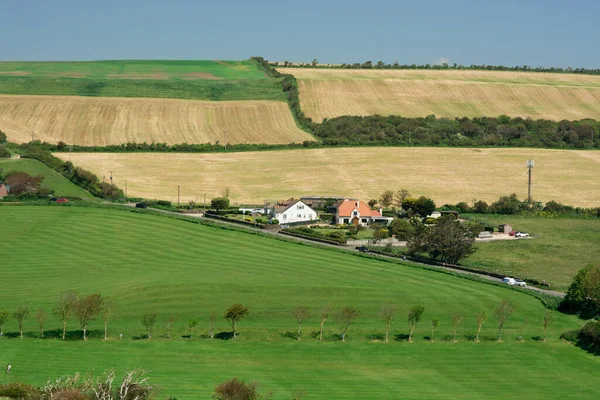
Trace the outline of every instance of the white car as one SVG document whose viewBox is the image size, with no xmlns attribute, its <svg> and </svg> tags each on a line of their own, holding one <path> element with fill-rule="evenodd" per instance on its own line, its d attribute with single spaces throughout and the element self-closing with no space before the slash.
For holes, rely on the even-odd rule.
<svg viewBox="0 0 600 400">
<path fill-rule="evenodd" d="M 502 282 L 511 286 L 514 286 L 516 284 L 516 280 L 514 278 L 506 277 L 504 278 L 503 278 Z"/>
<path fill-rule="evenodd" d="M 520 279 L 515 279 L 515 285 L 521 287 L 527 287 L 527 283 L 524 281 Z"/>
<path fill-rule="evenodd" d="M 515 235 L 515 237 L 520 237 L 524 238 L 525 237 L 529 237 L 529 234 L 525 232 L 516 232 Z"/>
</svg>

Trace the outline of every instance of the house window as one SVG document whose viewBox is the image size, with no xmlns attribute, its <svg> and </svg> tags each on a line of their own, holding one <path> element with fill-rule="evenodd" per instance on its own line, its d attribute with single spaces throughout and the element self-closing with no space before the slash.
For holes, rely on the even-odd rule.
<svg viewBox="0 0 600 400">
<path fill-rule="evenodd" d="M 300 209 L 304 209 L 304 206 L 302 205 L 298 205 L 297 208 Z"/>
<path fill-rule="evenodd" d="M 349 219 L 343 219 L 344 224 L 349 224 Z"/>
<path fill-rule="evenodd" d="M 283 214 L 283 219 L 285 220 L 287 218 L 287 214 Z"/>
<path fill-rule="evenodd" d="M 358 211 L 354 211 L 353 214 L 353 216 L 358 216 Z"/>
<path fill-rule="evenodd" d="M 367 219 L 363 218 L 362 221 L 362 223 L 366 223 L 369 221 Z"/>
<path fill-rule="evenodd" d="M 297 217 L 301 219 L 302 218 L 302 214 L 298 214 Z"/>
</svg>

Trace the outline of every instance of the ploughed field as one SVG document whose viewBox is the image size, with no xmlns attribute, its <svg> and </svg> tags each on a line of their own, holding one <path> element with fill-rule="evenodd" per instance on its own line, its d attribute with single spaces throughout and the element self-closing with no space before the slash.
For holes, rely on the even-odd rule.
<svg viewBox="0 0 600 400">
<path fill-rule="evenodd" d="M 208 199 L 219 196 L 225 187 L 230 187 L 232 202 L 262 204 L 264 200 L 277 200 L 305 195 L 357 197 L 366 200 L 379 197 L 383 191 L 406 188 L 414 195 L 432 197 L 439 206 L 447 203 L 470 202 L 475 198 L 491 202 L 501 196 L 516 193 L 523 199 L 527 197 L 527 177 L 526 160 L 534 159 L 532 194 L 533 199 L 546 202 L 552 200 L 573 206 L 600 207 L 600 181 L 596 178 L 600 173 L 600 151 L 575 151 L 532 149 L 483 149 L 370 147 L 366 148 L 340 148 L 209 154 L 137 153 L 129 154 L 107 153 L 72 153 L 72 162 L 102 177 L 112 171 L 117 185 L 123 186 L 128 181 L 129 195 L 176 201 L 178 184 L 182 201 L 202 199 L 205 192 Z M 56 155 L 65 160 L 70 156 L 65 153 Z"/>
<path fill-rule="evenodd" d="M 76 321 L 69 322 L 69 341 L 56 339 L 60 323 L 51 317 L 46 324 L 47 339 L 39 339 L 34 319 L 25 321 L 26 339 L 13 338 L 18 326 L 11 320 L 5 327 L 5 338 L 0 339 L 0 362 L 13 364 L 13 374 L 0 376 L 0 382 L 17 381 L 42 384 L 49 378 L 76 371 L 98 373 L 114 366 L 120 373 L 135 366 L 150 369 L 151 383 L 160 389 L 159 396 L 186 399 L 209 398 L 214 385 L 234 376 L 260 382 L 264 391 L 275 391 L 274 399 L 287 399 L 300 388 L 312 399 L 400 398 L 411 399 L 453 398 L 470 399 L 503 399 L 508 397 L 596 399 L 600 359 L 560 340 L 559 334 L 582 324 L 575 317 L 557 314 L 545 344 L 532 338 L 542 334 L 543 305 L 531 295 L 442 273 L 273 239 L 243 232 L 219 229 L 133 211 L 69 207 L 23 207 L 0 206 L 0 226 L 0 238 L 5 246 L 0 307 L 11 310 L 26 302 L 35 313 L 40 308 L 51 309 L 62 290 L 75 289 L 84 294 L 98 292 L 117 301 L 114 318 L 109 321 L 109 341 L 100 340 L 102 321 L 91 322 L 92 338 L 86 342 L 77 340 Z M 209 313 L 221 313 L 236 301 L 250 306 L 250 316 L 239 324 L 238 340 L 206 339 Z M 346 343 L 337 341 L 337 325 L 332 318 L 325 323 L 325 342 L 320 343 L 313 337 L 319 326 L 318 311 L 327 304 L 337 310 L 347 305 L 360 310 L 360 317 L 349 329 Z M 397 303 L 400 310 L 392 325 L 391 344 L 377 342 L 384 330 L 376 312 L 387 302 Z M 505 326 L 503 343 L 494 342 L 496 331 L 493 311 L 501 300 L 507 300 L 516 308 Z M 403 337 L 408 331 L 406 316 L 408 307 L 421 303 L 426 310 L 410 345 Z M 286 333 L 295 331 L 295 323 L 289 311 L 302 303 L 313 313 L 303 324 L 303 341 L 292 339 Z M 139 320 L 144 313 L 159 312 L 154 339 L 146 340 Z M 470 342 L 467 337 L 475 333 L 474 313 L 483 310 L 490 316 L 482 329 L 482 343 Z M 451 317 L 456 312 L 467 317 L 458 329 L 458 344 L 446 340 L 451 331 Z M 162 338 L 168 316 L 176 317 L 173 339 Z M 188 334 L 187 321 L 194 316 L 201 320 L 192 339 L 181 337 Z M 434 344 L 428 341 L 432 317 L 441 319 Z M 225 338 L 230 329 L 219 317 L 215 331 Z M 517 342 L 526 318 L 527 322 L 524 343 Z"/>
<path fill-rule="evenodd" d="M 132 142 L 149 142 L 173 144 L 188 143 L 259 143 L 276 144 L 314 140 L 312 136 L 297 127 L 286 103 L 282 101 L 251 100 L 239 101 L 216 101 L 169 99 L 59 96 L 0 95 L 0 126 L 7 135 L 9 141 L 20 143 L 30 141 L 33 133 L 35 139 L 51 143 L 64 142 L 70 144 L 93 146 L 110 145 Z"/>
<path fill-rule="evenodd" d="M 537 119 L 572 120 L 587 118 L 600 119 L 600 76 L 568 74 L 538 73 L 497 71 L 380 70 L 313 69 L 309 68 L 277 68 L 280 72 L 293 74 L 298 79 L 301 107 L 305 114 L 318 122 L 324 119 L 347 115 L 400 115 L 408 117 L 423 117 L 433 114 L 437 116 L 452 118 L 466 116 L 497 116 L 503 114 Z"/>
</svg>

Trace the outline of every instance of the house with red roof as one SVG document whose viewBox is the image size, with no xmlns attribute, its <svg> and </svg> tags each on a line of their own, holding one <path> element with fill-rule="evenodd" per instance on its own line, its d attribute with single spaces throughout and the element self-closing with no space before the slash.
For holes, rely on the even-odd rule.
<svg viewBox="0 0 600 400">
<path fill-rule="evenodd" d="M 10 190 L 10 187 L 7 185 L 3 183 L 5 182 L 0 181 L 0 199 L 2 199 L 6 196 L 7 196 Z"/>
<path fill-rule="evenodd" d="M 390 224 L 393 218 L 384 217 L 381 209 L 377 211 L 372 209 L 363 201 L 356 199 L 345 199 L 343 200 L 339 200 L 334 206 L 336 210 L 335 221 L 338 224 L 347 224 L 367 226 L 373 223 L 377 223 Z"/>
</svg>

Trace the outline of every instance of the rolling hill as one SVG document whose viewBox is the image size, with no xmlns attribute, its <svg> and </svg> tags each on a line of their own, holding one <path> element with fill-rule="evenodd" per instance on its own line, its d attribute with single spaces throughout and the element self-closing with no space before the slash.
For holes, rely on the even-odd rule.
<svg viewBox="0 0 600 400">
<path fill-rule="evenodd" d="M 495 71 L 389 70 L 360 70 L 293 68 L 277 68 L 280 72 L 293 74 L 298 79 L 301 105 L 305 114 L 318 122 L 324 119 L 347 115 L 400 115 L 408 117 L 423 117 L 433 114 L 439 117 L 486 116 L 504 115 L 556 120 L 574 120 L 588 118 L 600 119 L 600 76 L 586 75 Z"/>
</svg>

